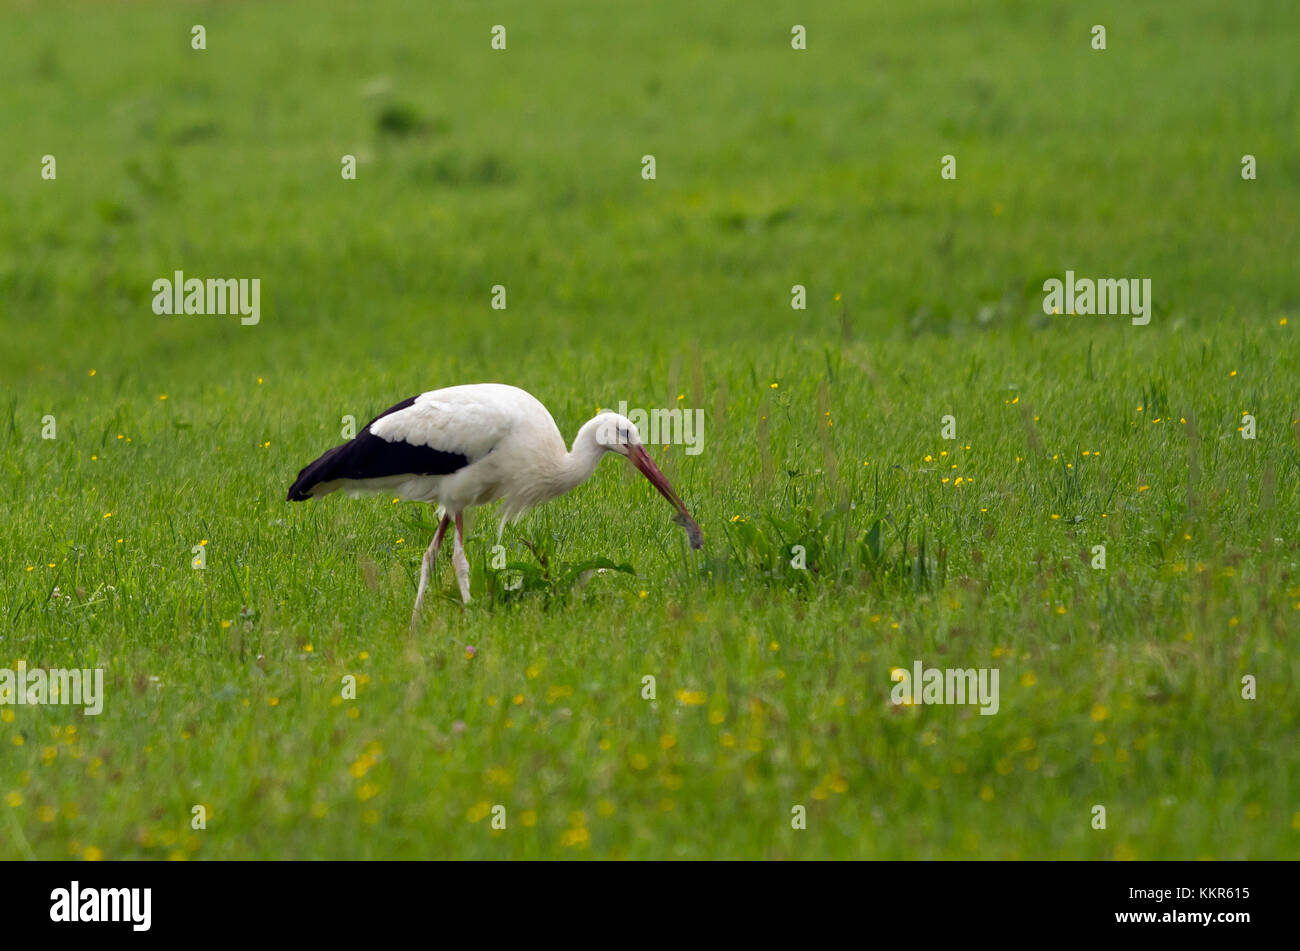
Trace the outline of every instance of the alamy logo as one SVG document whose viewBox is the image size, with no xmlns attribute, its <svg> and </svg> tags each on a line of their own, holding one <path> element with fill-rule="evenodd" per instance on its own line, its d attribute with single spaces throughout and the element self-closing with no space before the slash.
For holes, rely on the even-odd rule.
<svg viewBox="0 0 1300 951">
<path fill-rule="evenodd" d="M 897 667 L 891 669 L 890 676 L 895 685 L 890 693 L 892 702 L 899 705 L 954 704 L 979 704 L 981 716 L 997 714 L 1000 705 L 999 692 L 1000 669 L 924 668 L 922 661 L 916 660 L 911 671 Z"/>
<path fill-rule="evenodd" d="M 1086 278 L 1076 279 L 1073 270 L 1067 270 L 1064 282 L 1053 277 L 1042 284 L 1045 292 L 1043 309 L 1046 314 L 1130 316 L 1132 325 L 1147 325 L 1151 320 L 1151 280 L 1102 278 L 1095 280 Z"/>
<path fill-rule="evenodd" d="M 151 888 L 81 888 L 78 881 L 73 880 L 69 889 L 61 888 L 51 891 L 50 920 L 56 922 L 130 922 L 136 932 L 148 931 L 151 926 Z"/>
<path fill-rule="evenodd" d="M 633 423 L 647 445 L 664 445 L 671 444 L 686 445 L 685 455 L 699 455 L 703 450 L 704 410 L 679 408 L 646 410 L 639 408 L 628 409 L 626 401 L 620 400 L 617 412 Z"/>
<path fill-rule="evenodd" d="M 151 284 L 154 295 L 152 303 L 153 312 L 158 315 L 240 315 L 242 325 L 257 325 L 260 320 L 260 279 L 186 279 L 182 271 L 176 271 L 173 278 L 159 278 Z"/>
<path fill-rule="evenodd" d="M 99 715 L 103 708 L 103 669 L 55 669 L 27 668 L 25 661 L 19 661 L 15 669 L 0 668 L 0 705 L 11 704 L 23 705 L 68 704 L 84 705 L 86 715 Z"/>
</svg>

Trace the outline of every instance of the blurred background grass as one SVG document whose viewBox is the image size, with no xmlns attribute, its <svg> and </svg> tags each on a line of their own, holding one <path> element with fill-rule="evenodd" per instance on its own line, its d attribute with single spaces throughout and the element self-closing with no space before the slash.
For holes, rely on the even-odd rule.
<svg viewBox="0 0 1300 951">
<path fill-rule="evenodd" d="M 163 384 L 213 373 L 220 360 L 406 367 L 452 353 L 473 377 L 492 373 L 500 353 L 579 347 L 593 355 L 634 348 L 642 354 L 740 340 L 770 346 L 840 335 L 828 298 L 842 291 L 854 328 L 866 334 L 1025 331 L 1042 324 L 1040 282 L 1073 266 L 1080 274 L 1150 276 L 1164 328 L 1233 318 L 1243 285 L 1262 309 L 1294 308 L 1298 194 L 1294 8 L 1287 3 L 1093 4 L 1042 3 L 873 5 L 770 3 L 760 12 L 739 4 L 582 5 L 566 9 L 506 3 L 489 14 L 474 4 L 9 4 L 4 19 L 5 188 L 0 194 L 0 295 L 8 322 L 3 371 L 37 386 L 104 352 Z M 159 320 L 147 307 L 151 280 L 176 270 L 262 278 L 264 323 L 252 331 L 223 321 Z M 790 285 L 808 285 L 813 303 L 805 313 L 789 308 Z M 498 20 L 509 26 L 508 51 L 491 51 L 488 30 Z M 1095 53 L 1087 42 L 1093 21 L 1108 26 L 1109 49 Z M 488 310 L 489 287 L 508 286 L 509 310 Z M 1258 156 L 1260 181 L 1240 180 L 1242 154 Z M 807 26 L 810 49 L 790 50 L 790 24 Z M 39 179 L 41 155 L 57 156 L 58 182 Z M 939 157 L 957 156 L 958 181 L 940 180 Z M 340 179 L 341 155 L 359 157 L 358 180 Z M 190 49 L 190 25 L 207 27 L 207 51 Z M 641 180 L 640 157 L 655 154 L 659 180 Z"/>
</svg>

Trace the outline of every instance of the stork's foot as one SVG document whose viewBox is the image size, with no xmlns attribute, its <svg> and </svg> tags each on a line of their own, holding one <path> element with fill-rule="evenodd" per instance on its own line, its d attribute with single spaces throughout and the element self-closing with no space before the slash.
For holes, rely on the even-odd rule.
<svg viewBox="0 0 1300 951">
<path fill-rule="evenodd" d="M 458 549 L 453 555 L 453 563 L 463 603 L 467 604 L 471 601 L 469 582 L 469 564 L 463 550 Z"/>
<path fill-rule="evenodd" d="M 428 586 L 431 571 L 450 521 L 449 517 L 443 516 L 429 547 L 422 558 L 421 571 L 416 600 L 411 618 L 411 627 L 415 628 Z"/>
<path fill-rule="evenodd" d="M 418 591 L 410 621 L 410 626 L 413 630 L 417 627 L 426 592 L 426 585 L 422 584 Z"/>
<path fill-rule="evenodd" d="M 452 559 L 463 603 L 468 604 L 470 600 L 469 581 L 469 564 L 464 551 L 462 515 L 457 513 L 454 520 L 455 527 L 453 552 Z"/>
<path fill-rule="evenodd" d="M 417 626 L 427 587 L 427 575 L 421 578 L 421 583 L 418 590 L 410 621 L 410 625 L 413 630 Z"/>
</svg>

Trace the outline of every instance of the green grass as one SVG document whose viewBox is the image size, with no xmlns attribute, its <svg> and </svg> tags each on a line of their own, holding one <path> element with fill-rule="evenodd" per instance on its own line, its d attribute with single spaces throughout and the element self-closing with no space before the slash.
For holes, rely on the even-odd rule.
<svg viewBox="0 0 1300 951">
<path fill-rule="evenodd" d="M 653 5 L 444 4 L 53 3 L 0 10 L 0 309 L 4 322 L 0 419 L 0 666 L 105 667 L 104 714 L 57 707 L 0 707 L 0 857 L 1280 858 L 1300 850 L 1299 433 L 1299 89 L 1292 51 L 1300 17 L 1288 3 L 1147 5 L 769 3 L 759 10 L 669 1 Z M 432 512 L 387 498 L 282 501 L 296 470 L 339 440 L 340 424 L 437 385 L 509 381 L 539 396 L 569 439 L 598 406 L 704 407 L 704 452 L 654 449 L 707 536 L 695 554 L 650 486 L 607 460 L 590 482 L 506 532 L 510 561 L 533 562 L 526 539 L 570 566 L 603 558 L 636 570 L 510 594 L 491 573 L 495 518 L 471 520 L 474 604 L 461 606 L 446 557 L 419 630 L 406 628 Z M 171 271 L 262 279 L 262 323 L 152 314 L 150 284 Z M 1043 315 L 1041 282 L 1065 273 L 1153 280 L 1153 321 Z M 999 667 L 1001 710 L 890 704 L 891 667 Z M 509 27 L 507 52 L 488 49 L 494 22 Z M 789 49 L 791 24 L 808 26 L 809 50 Z M 1108 50 L 1089 49 L 1091 24 L 1108 26 Z M 359 157 L 358 180 L 340 179 L 342 154 Z M 1244 153 L 1258 156 L 1259 180 L 1240 180 Z M 194 22 L 208 27 L 208 50 L 189 49 Z M 808 310 L 790 309 L 794 283 L 808 286 Z M 488 308 L 496 283 L 508 286 L 508 310 Z M 57 156 L 58 180 L 40 180 L 43 154 Z M 938 160 L 951 152 L 959 179 L 941 181 Z M 657 156 L 657 181 L 639 177 L 644 153 Z M 1258 439 L 1241 439 L 1242 413 L 1257 418 Z M 191 568 L 191 548 L 206 540 L 206 570 Z M 805 546 L 808 571 L 788 567 L 794 545 Z M 1094 804 L 1107 806 L 1107 830 L 1090 828 Z M 1241 699 L 1244 675 L 1258 678 L 1258 700 Z M 807 829 L 791 829 L 792 806 L 807 807 Z"/>
</svg>

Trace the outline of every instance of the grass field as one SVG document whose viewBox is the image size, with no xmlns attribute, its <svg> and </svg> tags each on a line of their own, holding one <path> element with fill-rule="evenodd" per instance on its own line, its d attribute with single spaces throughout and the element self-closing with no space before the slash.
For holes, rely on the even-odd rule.
<svg viewBox="0 0 1300 951">
<path fill-rule="evenodd" d="M 1289 2 L 1106 2 L 697 4 L 329 3 L 9 3 L 0 8 L 0 380 L 0 666 L 105 668 L 104 713 L 67 706 L 0 706 L 0 858 L 1284 858 L 1300 853 L 1300 499 L 1300 288 L 1300 80 L 1294 67 L 1300 12 Z M 601 406 L 703 408 L 704 450 L 653 449 L 705 531 L 705 550 L 690 552 L 664 501 L 612 459 L 585 485 L 506 531 L 510 562 L 536 566 L 525 539 L 549 553 L 550 575 L 508 592 L 490 564 L 495 518 L 471 522 L 475 602 L 462 607 L 445 554 L 421 626 L 406 624 L 433 512 L 384 497 L 284 502 L 297 469 L 340 440 L 340 426 L 428 388 L 490 379 L 523 386 L 547 404 L 567 439 Z M 1070 269 L 1082 276 L 1151 279 L 1153 319 L 1043 314 L 1043 282 Z M 173 274 L 261 279 L 261 319 L 154 315 L 151 283 Z M 893 704 L 891 667 L 998 668 L 1000 710 Z M 565 584 L 561 570 L 602 558 L 634 568 Z M 791 25 L 807 26 L 807 50 L 791 49 Z M 489 47 L 496 23 L 508 27 L 507 50 Z M 1092 25 L 1107 26 L 1107 49 L 1091 49 Z"/>
</svg>

